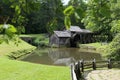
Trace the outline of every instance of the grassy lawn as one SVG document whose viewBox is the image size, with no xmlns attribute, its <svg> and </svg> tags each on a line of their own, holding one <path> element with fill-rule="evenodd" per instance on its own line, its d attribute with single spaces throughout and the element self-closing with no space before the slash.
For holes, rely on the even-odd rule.
<svg viewBox="0 0 120 80">
<path fill-rule="evenodd" d="M 104 51 L 104 50 L 107 46 L 109 44 L 105 43 L 96 42 L 96 43 L 83 44 L 80 44 L 81 49 L 82 48 L 86 48 L 93 49 L 93 47 L 96 51 L 100 52 L 98 51 Z"/>
<path fill-rule="evenodd" d="M 24 41 L 20 40 L 22 41 L 18 44 L 18 46 L 13 43 L 15 42 L 10 41 L 9 44 L 5 43 L 0 44 L 0 56 L 10 54 L 8 53 L 19 51 L 17 50 L 30 49 L 35 49 L 35 47 L 31 45 L 30 45 Z"/>
<path fill-rule="evenodd" d="M 107 46 L 107 43 L 103 43 L 98 42 L 94 43 L 83 44 L 81 45 L 87 46 L 91 46 L 97 48 L 102 48 L 103 46 L 103 48 Z"/>
<path fill-rule="evenodd" d="M 35 49 L 35 47 L 30 45 L 27 43 L 21 40 L 21 41 L 17 47 L 14 43 L 14 42 L 11 41 L 9 44 L 4 43 L 0 44 L 0 80 L 70 80 L 70 68 L 68 67 L 64 67 L 52 66 L 37 64 L 35 64 L 27 62 L 20 61 L 7 59 L 5 56 L 6 55 L 12 53 L 10 52 L 15 52 L 19 50 L 30 49 Z M 1 57 L 2 56 L 4 57 Z"/>
<path fill-rule="evenodd" d="M 60 67 L 50 66 L 37 64 L 33 64 L 31 63 L 18 61 L 12 60 L 1 58 L 0 59 L 0 80 L 70 80 L 70 69 L 67 67 Z"/>
</svg>

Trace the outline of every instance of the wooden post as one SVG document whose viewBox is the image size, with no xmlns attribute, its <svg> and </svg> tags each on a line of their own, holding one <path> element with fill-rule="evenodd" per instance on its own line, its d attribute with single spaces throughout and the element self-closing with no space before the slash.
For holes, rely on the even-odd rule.
<svg viewBox="0 0 120 80">
<path fill-rule="evenodd" d="M 74 71 L 74 66 L 76 65 L 72 64 L 71 65 L 71 74 L 72 80 L 77 80 L 76 75 Z"/>
<path fill-rule="evenodd" d="M 80 80 L 80 76 L 79 67 L 77 63 L 75 66 L 75 71 L 74 69 L 76 76 L 77 80 Z"/>
<path fill-rule="evenodd" d="M 78 60 L 78 72 L 81 79 L 82 77 L 82 73 L 80 67 L 80 62 Z"/>
<path fill-rule="evenodd" d="M 93 70 L 96 70 L 96 60 L 94 59 L 92 63 L 93 67 Z"/>
<path fill-rule="evenodd" d="M 112 67 L 111 59 L 108 59 L 108 69 L 111 69 Z"/>
<path fill-rule="evenodd" d="M 84 72 L 84 62 L 83 58 L 80 62 L 81 67 L 81 71 Z"/>
<path fill-rule="evenodd" d="M 71 74 L 72 80 L 74 80 L 74 78 L 73 73 L 74 75 L 73 70 L 73 65 L 70 66 L 71 70 Z"/>
</svg>

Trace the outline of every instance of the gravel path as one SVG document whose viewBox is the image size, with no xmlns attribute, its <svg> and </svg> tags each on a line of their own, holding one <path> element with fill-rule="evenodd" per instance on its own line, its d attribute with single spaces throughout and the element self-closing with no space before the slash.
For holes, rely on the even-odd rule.
<svg viewBox="0 0 120 80">
<path fill-rule="evenodd" d="M 110 69 L 112 70 L 98 70 L 92 71 L 87 75 L 86 80 L 120 80 L 120 70 L 116 70 Z"/>
</svg>

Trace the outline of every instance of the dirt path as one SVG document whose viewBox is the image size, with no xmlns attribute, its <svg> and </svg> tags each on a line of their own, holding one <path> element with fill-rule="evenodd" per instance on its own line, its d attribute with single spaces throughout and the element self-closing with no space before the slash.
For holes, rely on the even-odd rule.
<svg viewBox="0 0 120 80">
<path fill-rule="evenodd" d="M 88 74 L 86 78 L 86 80 L 120 80 L 120 70 L 116 70 L 110 69 L 112 70 L 98 70 L 92 71 L 89 73 Z"/>
</svg>

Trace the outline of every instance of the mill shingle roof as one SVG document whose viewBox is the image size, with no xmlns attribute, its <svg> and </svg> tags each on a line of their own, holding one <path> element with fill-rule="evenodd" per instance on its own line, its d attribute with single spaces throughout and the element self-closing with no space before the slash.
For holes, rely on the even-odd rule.
<svg viewBox="0 0 120 80">
<path fill-rule="evenodd" d="M 54 31 L 55 34 L 59 37 L 71 37 L 71 33 L 68 31 Z"/>
</svg>

